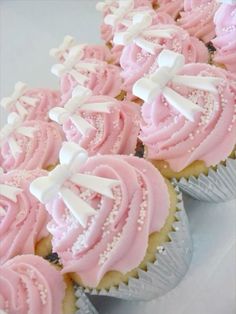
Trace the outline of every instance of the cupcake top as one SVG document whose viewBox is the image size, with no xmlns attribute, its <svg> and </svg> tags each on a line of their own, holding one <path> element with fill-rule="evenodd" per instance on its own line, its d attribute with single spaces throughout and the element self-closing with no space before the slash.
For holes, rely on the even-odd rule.
<svg viewBox="0 0 236 314">
<path fill-rule="evenodd" d="M 42 314 L 62 313 L 62 305 L 65 294 L 65 286 L 63 278 L 58 270 L 44 259 L 40 257 L 32 255 L 21 255 L 13 258 L 0 266 L 0 309 L 10 314 L 23 314 L 27 313 Z"/>
<path fill-rule="evenodd" d="M 54 107 L 49 113 L 51 119 L 63 125 L 63 130 L 67 140 L 77 143 L 88 151 L 89 155 L 102 154 L 130 154 L 135 152 L 138 134 L 139 133 L 140 109 L 136 104 L 128 101 L 120 101 L 108 96 L 93 96 L 91 90 L 88 89 L 81 86 L 77 86 L 72 93 L 72 98 L 68 100 L 64 107 Z"/>
<path fill-rule="evenodd" d="M 47 89 L 39 88 L 33 89 L 29 89 L 26 84 L 21 82 L 17 82 L 15 86 L 15 90 L 11 96 L 3 98 L 1 102 L 1 106 L 9 112 L 15 112 L 19 115 L 26 120 L 43 120 L 48 121 L 48 117 L 47 112 L 53 107 L 58 105 L 60 101 L 60 94 L 58 91 L 54 91 Z"/>
<path fill-rule="evenodd" d="M 131 90 L 134 82 L 146 74 L 153 71 L 157 65 L 155 64 L 156 58 L 163 49 L 169 49 L 179 53 L 183 53 L 187 63 L 192 62 L 208 62 L 208 52 L 206 47 L 196 38 L 190 37 L 186 31 L 177 26 L 169 24 L 163 24 L 150 26 L 151 20 L 149 15 L 137 15 L 134 20 L 134 25 L 129 32 L 118 33 L 114 39 L 120 42 L 127 45 L 124 49 L 121 56 L 120 63 L 123 70 L 121 74 L 124 79 L 124 88 L 127 90 Z"/>
<path fill-rule="evenodd" d="M 177 22 L 179 26 L 180 26 L 189 32 L 189 34 L 196 37 L 200 39 L 204 42 L 207 43 L 215 37 L 215 26 L 213 20 L 214 16 L 219 4 L 216 0 L 184 0 L 184 11 L 180 12 L 180 17 Z"/>
<path fill-rule="evenodd" d="M 45 169 L 50 166 L 56 164 L 58 159 L 58 153 L 64 137 L 60 128 L 56 123 L 37 120 L 23 121 L 20 116 L 13 112 L 8 115 L 8 123 L 0 130 L 0 165 L 3 169 L 5 171 L 16 169 L 24 169 L 29 170 L 37 168 L 41 168 Z"/>
<path fill-rule="evenodd" d="M 76 163 L 76 157 L 66 157 L 67 161 L 71 160 L 73 164 L 69 168 L 74 175 L 65 177 L 67 181 L 60 181 L 59 191 L 63 191 L 64 198 L 59 197 L 58 191 L 49 197 L 47 197 L 49 190 L 53 190 L 53 178 L 36 179 L 30 186 L 31 192 L 44 202 L 52 218 L 51 222 L 48 227 L 52 235 L 53 249 L 58 253 L 63 266 L 63 273 L 76 272 L 80 277 L 84 285 L 95 288 L 104 275 L 110 270 L 114 270 L 126 273 L 139 265 L 145 255 L 148 244 L 148 237 L 152 233 L 160 230 L 164 224 L 169 212 L 169 202 L 168 189 L 161 174 L 146 160 L 131 156 L 111 155 L 98 155 L 87 159 L 83 157 L 84 152 L 79 152 L 80 168 Z M 75 198 L 82 200 L 86 204 L 83 209 L 74 208 Z M 86 219 L 82 219 L 86 208 L 88 206 Z M 75 210 L 79 217 L 75 220 Z M 68 165 L 66 170 L 62 170 L 68 174 Z M 71 170 L 77 168 L 77 172 Z M 49 188 L 44 190 L 44 186 Z"/>
<path fill-rule="evenodd" d="M 236 127 L 236 106 L 235 102 L 236 92 L 236 86 L 232 76 L 225 70 L 205 64 L 190 64 L 184 65 L 184 57 L 169 51 L 163 51 L 158 60 L 160 68 L 153 75 L 140 80 L 135 84 L 133 90 L 134 94 L 146 101 L 142 109 L 142 116 L 144 121 L 141 127 L 141 133 L 140 137 L 147 147 L 147 158 L 167 161 L 171 169 L 177 172 L 182 170 L 193 162 L 199 160 L 204 161 L 207 167 L 214 166 L 229 156 L 233 150 L 236 143 L 235 135 Z"/>
<path fill-rule="evenodd" d="M 158 5 L 157 12 L 163 12 L 168 14 L 174 18 L 174 19 L 178 18 L 180 10 L 181 12 L 184 6 L 184 0 L 158 0 Z"/>
<path fill-rule="evenodd" d="M 19 254 L 34 254 L 36 244 L 43 238 L 49 235 L 46 226 L 49 220 L 49 217 L 44 205 L 41 204 L 29 191 L 29 185 L 36 178 L 47 174 L 47 172 L 39 169 L 30 171 L 22 170 L 15 170 L 8 173 L 0 175 L 0 232 L 1 236 L 0 255 L 0 265 L 9 259 Z"/>
<path fill-rule="evenodd" d="M 214 62 L 225 65 L 226 68 L 232 72 L 236 73 L 236 61 L 235 63 L 236 57 L 236 1 L 232 1 L 231 0 L 232 4 L 223 3 L 216 12 L 214 19 L 216 33 L 216 37 L 211 41 L 216 49 L 216 52 L 214 56 Z"/>
<path fill-rule="evenodd" d="M 114 97 L 119 95 L 121 91 L 122 81 L 120 75 L 120 71 L 119 67 L 99 60 L 93 59 L 83 59 L 83 49 L 78 45 L 71 48 L 64 62 L 53 66 L 51 72 L 57 76 L 61 78 L 61 85 L 62 101 L 63 103 L 68 100 L 71 96 L 73 90 L 77 85 L 81 85 L 91 89 L 95 95 L 108 95 Z"/>
<path fill-rule="evenodd" d="M 82 49 L 81 50 L 81 60 L 86 59 L 95 59 L 107 62 L 110 62 L 112 58 L 110 51 L 108 47 L 104 45 L 94 44 L 82 44 L 78 46 Z M 68 35 L 66 36 L 65 36 L 62 43 L 56 48 L 52 48 L 50 51 L 50 56 L 54 57 L 59 62 L 63 63 L 66 59 L 71 49 L 72 48 L 79 45 L 76 42 L 75 38 L 69 35 Z"/>
</svg>

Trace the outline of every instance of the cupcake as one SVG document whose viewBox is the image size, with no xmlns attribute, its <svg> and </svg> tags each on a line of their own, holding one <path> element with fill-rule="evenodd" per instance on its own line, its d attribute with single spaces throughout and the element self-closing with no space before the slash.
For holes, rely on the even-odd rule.
<svg viewBox="0 0 236 314">
<path fill-rule="evenodd" d="M 87 159 L 87 153 L 75 144 L 65 142 L 60 153 L 61 164 L 50 173 L 48 177 L 39 178 L 32 182 L 30 190 L 46 207 L 52 217 L 52 221 L 48 224 L 48 229 L 52 235 L 53 250 L 58 253 L 61 262 L 63 266 L 62 273 L 68 274 L 86 290 L 96 294 L 112 296 L 133 300 L 148 300 L 164 294 L 175 286 L 182 278 L 187 270 L 191 257 L 191 241 L 188 230 L 187 219 L 179 192 L 166 180 L 160 174 L 148 161 L 134 156 L 114 155 L 97 155 Z"/>
<path fill-rule="evenodd" d="M 80 299 L 85 299 L 85 296 L 80 295 L 77 303 L 74 293 L 74 289 L 71 281 L 67 276 L 62 276 L 59 270 L 41 257 L 30 255 L 18 255 L 0 266 L 0 308 L 4 313 L 13 314 L 19 313 L 20 314 L 30 313 L 39 314 L 49 314 L 56 313 L 69 314 L 76 313 L 81 314 L 85 313 L 92 314 L 96 313 L 92 306 L 89 305 L 89 301 L 84 300 L 82 303 Z M 81 308 L 76 309 L 76 305 L 80 300 Z"/>
<path fill-rule="evenodd" d="M 208 62 L 208 49 L 196 38 L 190 37 L 188 33 L 179 27 L 171 24 L 163 24 L 151 26 L 151 17 L 148 15 L 135 15 L 133 22 L 133 26 L 126 32 L 117 33 L 114 38 L 114 42 L 123 44 L 125 47 L 121 56 L 120 63 L 123 70 L 121 74 L 124 80 L 124 87 L 131 99 L 133 98 L 132 91 L 133 84 L 144 75 L 152 71 L 156 68 L 157 64 L 155 64 L 156 59 L 162 50 L 166 48 L 184 54 L 186 58 L 186 62 Z"/>
<path fill-rule="evenodd" d="M 73 89 L 78 85 L 80 85 L 91 89 L 94 94 L 101 95 L 107 95 L 113 97 L 121 97 L 122 91 L 122 80 L 120 76 L 120 69 L 119 67 L 100 60 L 87 58 L 83 60 L 83 47 L 78 45 L 71 48 L 64 62 L 54 65 L 51 70 L 53 74 L 54 74 L 60 78 L 60 88 L 62 96 L 62 103 L 66 102 L 70 98 L 72 94 Z"/>
<path fill-rule="evenodd" d="M 94 59 L 104 61 L 110 63 L 112 58 L 110 51 L 108 47 L 104 45 L 94 44 L 83 44 L 79 46 L 81 49 L 82 55 L 81 59 Z M 78 46 L 78 45 L 74 37 L 68 35 L 66 36 L 65 36 L 63 41 L 58 48 L 52 48 L 50 51 L 50 56 L 54 57 L 59 62 L 63 63 L 67 57 L 72 47 Z"/>
<path fill-rule="evenodd" d="M 29 89 L 26 84 L 22 83 L 23 82 L 19 82 L 15 84 L 15 89 L 13 93 L 10 97 L 3 98 L 1 102 L 2 107 L 9 112 L 15 112 L 19 115 L 26 120 L 41 120 L 48 121 L 48 116 L 47 114 L 50 109 L 59 104 L 60 100 L 60 96 L 59 92 L 41 88 Z"/>
<path fill-rule="evenodd" d="M 47 172 L 39 169 L 30 171 L 22 170 L 16 170 L 0 175 L 0 232 L 1 236 L 0 255 L 0 265 L 16 255 L 23 254 L 33 254 L 35 253 L 42 256 L 48 255 L 51 251 L 51 242 L 49 233 L 46 226 L 49 221 L 49 216 L 45 208 L 29 191 L 29 185 L 36 178 L 47 174 Z"/>
<path fill-rule="evenodd" d="M 19 169 L 32 170 L 36 168 L 48 169 L 57 163 L 58 159 L 58 154 L 64 137 L 60 128 L 56 123 L 37 120 L 24 121 L 17 113 L 13 112 L 8 115 L 8 123 L 0 130 L 0 165 L 5 172 L 15 169 Z"/>
<path fill-rule="evenodd" d="M 154 73 L 136 82 L 133 89 L 133 93 L 145 101 L 142 110 L 142 121 L 140 138 L 145 146 L 146 156 L 167 178 L 176 180 L 183 191 L 200 200 L 217 201 L 223 201 L 236 197 L 235 188 L 236 169 L 235 150 L 236 139 L 235 135 L 236 127 L 236 88 L 235 81 L 230 73 L 220 68 L 200 63 L 184 64 L 184 56 L 165 49 L 158 58 L 159 69 Z"/>
<path fill-rule="evenodd" d="M 215 26 L 213 21 L 215 13 L 219 5 L 219 3 L 215 0 L 184 0 L 184 11 L 180 12 L 180 17 L 177 21 L 177 24 L 184 29 L 189 32 L 190 35 L 198 38 L 205 43 L 207 43 L 212 40 L 215 36 Z"/>
<path fill-rule="evenodd" d="M 236 1 L 232 1 L 228 5 L 226 0 L 224 4 L 223 2 L 216 12 L 214 19 L 215 26 L 216 36 L 212 41 L 213 45 L 217 50 L 213 56 L 213 60 L 214 64 L 225 67 L 228 70 L 236 74 L 236 61 L 235 63 L 236 57 Z"/>
<path fill-rule="evenodd" d="M 102 154 L 134 154 L 137 142 L 137 138 L 139 133 L 140 109 L 136 104 L 128 101 L 119 101 L 114 98 L 107 96 L 93 96 L 91 90 L 78 85 L 73 91 L 72 96 L 64 106 L 64 108 L 58 107 L 53 108 L 49 113 L 50 118 L 63 126 L 63 130 L 66 138 L 69 141 L 75 142 L 88 151 L 89 155 Z"/>
</svg>

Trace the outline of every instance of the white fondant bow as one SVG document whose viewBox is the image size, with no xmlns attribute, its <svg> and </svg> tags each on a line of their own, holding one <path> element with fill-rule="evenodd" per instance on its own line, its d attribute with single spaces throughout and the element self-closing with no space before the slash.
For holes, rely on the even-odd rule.
<svg viewBox="0 0 236 314">
<path fill-rule="evenodd" d="M 108 8 L 112 8 L 110 7 L 115 4 L 118 1 L 116 0 L 107 0 L 103 1 L 99 1 L 96 5 L 96 9 L 99 11 L 103 11 Z"/>
<path fill-rule="evenodd" d="M 22 193 L 22 189 L 18 188 L 19 187 L 12 186 L 5 184 L 0 184 L 0 195 L 1 195 L 12 201 L 16 203 L 17 201 L 17 193 L 18 195 L 21 191 Z"/>
<path fill-rule="evenodd" d="M 25 107 L 23 105 L 24 103 L 30 106 L 36 106 L 38 99 L 33 97 L 25 96 L 24 95 L 28 88 L 27 85 L 21 82 L 19 82 L 15 84 L 15 88 L 13 94 L 9 97 L 7 97 L 3 98 L 1 102 L 1 106 L 5 108 L 8 112 L 14 106 L 15 106 L 17 111 L 22 118 L 26 115 L 27 115 L 27 111 Z"/>
<path fill-rule="evenodd" d="M 21 126 L 23 121 L 21 117 L 20 117 L 17 113 L 13 112 L 8 115 L 7 122 L 7 124 L 1 129 L 0 134 L 0 147 L 4 144 L 7 139 L 11 152 L 15 159 L 20 152 L 21 152 L 21 148 L 20 147 L 15 139 L 14 132 L 30 138 L 34 137 L 33 133 L 37 130 L 37 128 L 31 127 L 27 127 Z"/>
<path fill-rule="evenodd" d="M 81 72 L 87 71 L 88 72 L 95 72 L 98 65 L 95 61 L 93 63 L 90 59 L 90 63 L 83 61 L 82 60 L 82 59 L 84 55 L 84 45 L 77 45 L 73 47 L 69 51 L 68 55 L 62 64 L 56 64 L 52 67 L 51 72 L 57 76 L 60 77 L 66 74 L 70 74 L 79 84 L 84 85 L 88 79 L 86 75 L 82 74 Z"/>
<path fill-rule="evenodd" d="M 133 42 L 138 46 L 151 54 L 155 54 L 157 48 L 162 47 L 158 44 L 153 42 L 146 38 L 171 38 L 171 35 L 176 31 L 173 26 L 172 28 L 169 26 L 165 28 L 157 28 L 157 26 L 151 27 L 152 23 L 152 14 L 147 14 L 139 13 L 134 15 L 132 25 L 128 26 L 127 30 L 123 32 L 119 32 L 114 34 L 113 42 L 118 45 L 127 45 Z"/>
<path fill-rule="evenodd" d="M 202 111 L 202 108 L 192 102 L 166 85 L 170 82 L 213 93 L 217 93 L 216 85 L 222 80 L 220 78 L 199 76 L 178 75 L 177 73 L 184 67 L 184 56 L 169 50 L 163 50 L 158 57 L 158 62 L 159 68 L 152 74 L 137 81 L 133 87 L 133 94 L 147 102 L 152 102 L 161 92 L 170 105 L 171 105 L 188 119 L 194 121 L 195 112 Z"/>
<path fill-rule="evenodd" d="M 91 90 L 82 86 L 78 86 L 73 90 L 71 99 L 65 104 L 64 108 L 60 107 L 55 107 L 49 111 L 49 117 L 54 121 L 60 124 L 62 124 L 69 119 L 71 120 L 78 130 L 80 132 L 85 135 L 88 130 L 94 127 L 85 119 L 81 116 L 77 110 L 80 109 L 84 111 L 99 112 L 108 113 L 110 112 L 109 108 L 112 102 L 93 103 L 86 103 L 92 95 Z"/>
<path fill-rule="evenodd" d="M 119 1 L 118 2 L 119 6 L 120 7 L 111 9 L 112 13 L 113 14 L 107 14 L 104 19 L 104 23 L 113 27 L 119 22 L 123 20 L 123 19 L 128 13 L 134 9 L 134 0 L 121 0 Z"/>
<path fill-rule="evenodd" d="M 86 161 L 88 157 L 87 152 L 78 145 L 71 142 L 65 142 L 61 149 L 59 158 L 61 163 L 45 177 L 38 178 L 31 183 L 30 188 L 31 193 L 43 203 L 46 204 L 58 195 L 61 197 L 64 203 L 81 225 L 85 227 L 89 216 L 96 214 L 96 211 L 88 203 L 83 200 L 72 190 L 64 185 L 67 180 L 78 186 L 84 187 L 91 190 L 108 197 L 109 198 L 113 198 L 112 187 L 119 184 L 119 181 L 96 176 L 79 173 L 80 168 Z"/>
<path fill-rule="evenodd" d="M 66 59 L 71 48 L 75 46 L 76 44 L 75 38 L 71 36 L 67 35 L 68 36 L 65 36 L 63 41 L 59 46 L 58 48 L 52 48 L 49 53 L 50 55 L 50 56 L 54 57 L 59 61 L 61 61 L 62 57 L 64 59 Z"/>
</svg>

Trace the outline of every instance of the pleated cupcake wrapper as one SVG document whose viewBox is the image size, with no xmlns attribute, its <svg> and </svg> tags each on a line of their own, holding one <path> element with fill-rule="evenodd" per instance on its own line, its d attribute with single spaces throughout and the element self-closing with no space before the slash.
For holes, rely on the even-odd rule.
<svg viewBox="0 0 236 314">
<path fill-rule="evenodd" d="M 188 179 L 182 178 L 179 180 L 173 179 L 172 182 L 177 185 L 178 185 L 181 190 L 195 199 L 212 202 L 221 202 L 229 200 L 236 198 L 236 159 L 228 158 L 225 165 L 219 164 L 216 169 L 209 169 L 209 173 L 207 175 L 201 174 L 197 178 L 193 176 L 189 177 Z"/>
<path fill-rule="evenodd" d="M 85 289 L 86 292 L 96 295 L 108 296 L 131 300 L 149 300 L 163 295 L 175 287 L 182 279 L 187 271 L 192 257 L 192 240 L 189 232 L 188 221 L 184 208 L 182 199 L 182 195 L 179 191 L 178 187 L 175 186 L 178 200 L 177 207 L 179 209 L 176 213 L 176 219 L 178 220 L 173 223 L 173 230 L 175 231 L 169 233 L 170 242 L 166 242 L 162 246 L 157 248 L 155 255 L 156 259 L 155 263 L 147 263 L 147 271 L 140 269 L 138 271 L 138 278 L 130 278 L 127 284 L 121 283 L 117 286 L 112 287 L 108 290 Z"/>
<path fill-rule="evenodd" d="M 77 299 L 76 304 L 77 309 L 76 314 L 98 314 L 97 310 L 94 307 L 88 298 L 85 294 L 80 288 L 76 287 L 76 290 L 75 294 Z"/>
</svg>

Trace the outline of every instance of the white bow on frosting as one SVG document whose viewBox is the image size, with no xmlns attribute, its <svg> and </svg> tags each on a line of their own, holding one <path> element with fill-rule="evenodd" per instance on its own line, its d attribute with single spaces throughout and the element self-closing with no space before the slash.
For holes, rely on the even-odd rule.
<svg viewBox="0 0 236 314">
<path fill-rule="evenodd" d="M 56 64 L 52 67 L 51 72 L 57 76 L 60 77 L 66 74 L 70 74 L 78 83 L 79 84 L 84 85 L 88 79 L 88 77 L 80 72 L 95 72 L 97 67 L 98 67 L 98 63 L 94 61 L 95 62 L 90 61 L 90 62 L 81 61 L 84 56 L 84 45 L 77 45 L 73 47 L 72 47 L 63 63 L 59 64 Z"/>
<path fill-rule="evenodd" d="M 118 45 L 127 45 L 133 42 L 138 46 L 151 54 L 155 54 L 157 48 L 161 48 L 161 45 L 154 43 L 147 38 L 171 38 L 172 34 L 177 31 L 173 28 L 175 27 L 168 26 L 165 28 L 159 28 L 155 25 L 151 27 L 153 18 L 151 14 L 137 13 L 133 17 L 132 25 L 128 26 L 127 30 L 123 32 L 119 32 L 114 34 L 113 42 Z"/>
<path fill-rule="evenodd" d="M 55 57 L 58 61 L 62 61 L 62 59 L 66 59 L 67 55 L 68 56 L 70 49 L 76 45 L 76 42 L 74 37 L 68 35 L 66 36 L 65 36 L 63 41 L 58 48 L 52 48 L 49 53 L 51 55 L 49 56 Z"/>
<path fill-rule="evenodd" d="M 17 196 L 20 192 L 24 191 L 23 190 L 17 187 L 5 184 L 0 184 L 0 195 L 1 195 L 10 200 L 16 203 L 17 201 Z"/>
<path fill-rule="evenodd" d="M 64 106 L 64 108 L 60 107 L 55 107 L 49 111 L 49 117 L 54 121 L 60 124 L 62 124 L 69 119 L 84 136 L 89 129 L 94 128 L 90 123 L 79 114 L 78 109 L 85 111 L 96 112 L 108 113 L 110 112 L 109 108 L 112 104 L 112 102 L 92 103 L 86 103 L 92 95 L 92 91 L 89 89 L 82 86 L 78 86 L 72 91 L 72 96 L 69 100 Z"/>
<path fill-rule="evenodd" d="M 147 102 L 151 102 L 160 94 L 162 94 L 171 106 L 172 106 L 191 121 L 194 121 L 194 116 L 196 112 L 202 111 L 202 108 L 169 87 L 166 85 L 170 82 L 192 88 L 210 92 L 213 93 L 217 93 L 217 90 L 215 86 L 221 82 L 221 78 L 201 76 L 178 75 L 178 72 L 183 68 L 185 60 L 183 55 L 174 52 L 169 50 L 163 50 L 159 55 L 157 59 L 159 67 L 154 73 L 142 78 L 135 83 L 133 87 L 133 94 Z"/>
<path fill-rule="evenodd" d="M 25 108 L 23 104 L 27 104 L 27 105 L 35 107 L 39 99 L 27 96 L 23 96 L 28 89 L 27 85 L 21 82 L 19 82 L 15 84 L 15 89 L 13 93 L 10 97 L 6 97 L 2 99 L 1 104 L 1 106 L 5 108 L 9 112 L 13 106 L 15 106 L 17 111 L 21 117 L 24 117 L 28 113 L 26 108 Z"/>
<path fill-rule="evenodd" d="M 65 186 L 65 184 L 68 180 L 78 186 L 86 188 L 109 198 L 113 198 L 112 187 L 121 183 L 119 181 L 96 176 L 79 173 L 81 166 L 86 162 L 88 157 L 87 152 L 78 145 L 71 142 L 65 142 L 61 148 L 59 157 L 60 161 L 60 165 L 59 165 L 51 171 L 47 177 L 38 178 L 31 183 L 30 188 L 31 193 L 45 205 L 59 195 L 72 214 L 84 228 L 86 226 L 88 217 L 96 214 L 96 210 L 93 208 L 71 189 Z"/>
<path fill-rule="evenodd" d="M 22 126 L 23 119 L 22 121 L 22 119 L 17 113 L 13 112 L 8 115 L 7 122 L 7 124 L 1 129 L 0 134 L 0 147 L 7 141 L 11 151 L 11 152 L 15 159 L 17 156 L 21 151 L 21 149 L 16 140 L 14 132 L 30 138 L 34 137 L 34 132 L 38 129 L 34 127 L 28 127 Z"/>
<path fill-rule="evenodd" d="M 117 0 L 107 0 L 103 1 L 99 1 L 96 5 L 96 9 L 99 11 L 103 11 L 102 12 L 107 9 L 109 8 L 110 10 L 117 2 Z"/>
<path fill-rule="evenodd" d="M 104 19 L 104 23 L 113 27 L 119 22 L 122 21 L 125 16 L 134 9 L 134 0 L 121 0 L 119 1 L 118 2 L 118 8 L 115 8 L 111 7 L 112 14 L 107 14 Z"/>
</svg>

